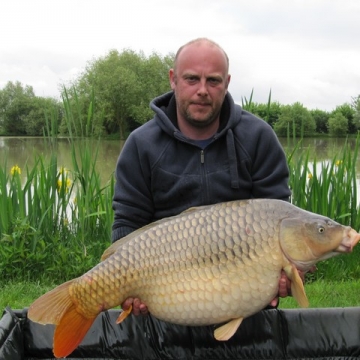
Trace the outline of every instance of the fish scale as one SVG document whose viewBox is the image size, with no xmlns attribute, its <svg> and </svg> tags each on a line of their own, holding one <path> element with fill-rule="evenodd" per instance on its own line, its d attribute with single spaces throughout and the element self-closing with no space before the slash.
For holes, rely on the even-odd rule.
<svg viewBox="0 0 360 360">
<path fill-rule="evenodd" d="M 56 325 L 54 336 L 54 356 L 67 356 L 80 343 L 96 317 L 101 311 L 118 306 L 128 297 L 138 297 L 146 304 L 151 314 L 159 319 L 173 323 L 194 326 L 226 323 L 215 330 L 214 335 L 217 340 L 227 340 L 233 335 L 243 319 L 266 307 L 277 295 L 282 270 L 291 281 L 292 294 L 301 306 L 307 306 L 308 302 L 298 270 L 306 272 L 317 262 L 343 252 L 350 252 L 360 238 L 356 231 L 320 215 L 305 211 L 287 202 L 267 199 L 254 199 L 222 203 L 190 209 L 176 216 L 160 220 L 135 231 L 112 245 L 106 250 L 100 263 L 82 276 L 61 285 L 36 300 L 30 307 L 28 313 L 29 319 L 42 323 L 52 323 Z M 119 317 L 118 322 L 123 321 L 130 312 L 125 310 Z"/>
</svg>

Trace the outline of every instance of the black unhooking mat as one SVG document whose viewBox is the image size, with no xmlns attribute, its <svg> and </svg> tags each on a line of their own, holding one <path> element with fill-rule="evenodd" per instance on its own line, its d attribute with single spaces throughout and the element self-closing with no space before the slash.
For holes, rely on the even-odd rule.
<svg viewBox="0 0 360 360">
<path fill-rule="evenodd" d="M 234 336 L 228 342 L 219 342 L 213 339 L 213 326 L 193 327 L 178 326 L 160 321 L 150 316 L 129 317 L 119 326 L 115 322 L 120 311 L 112 310 L 102 313 L 97 319 L 79 347 L 67 359 L 194 359 L 337 359 L 356 359 L 360 357 L 360 308 L 355 308 L 338 308 L 295 310 L 283 310 L 275 309 L 262 311 L 245 320 Z M 0 360 L 18 360 L 53 359 L 52 348 L 53 326 L 36 324 L 27 319 L 27 310 L 13 310 L 6 308 L 0 321 Z"/>
</svg>

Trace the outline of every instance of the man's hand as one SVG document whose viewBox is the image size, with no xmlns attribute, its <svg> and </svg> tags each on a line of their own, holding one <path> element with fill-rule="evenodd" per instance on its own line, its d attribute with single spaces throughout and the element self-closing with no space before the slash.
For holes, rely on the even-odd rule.
<svg viewBox="0 0 360 360">
<path fill-rule="evenodd" d="M 139 298 L 135 298 L 129 297 L 123 302 L 121 306 L 123 310 L 128 310 L 131 305 L 132 307 L 132 314 L 137 316 L 137 315 L 141 314 L 144 315 L 148 314 L 148 310 L 147 306 L 143 303 L 141 301 Z"/>
<path fill-rule="evenodd" d="M 283 270 L 281 272 L 281 276 L 279 280 L 279 288 L 277 297 L 274 298 L 269 305 L 273 307 L 277 307 L 279 302 L 279 298 L 281 297 L 285 298 L 283 297 L 291 296 L 291 282 L 288 278 Z M 299 274 L 303 282 L 304 282 L 305 277 L 305 273 L 299 270 Z"/>
</svg>

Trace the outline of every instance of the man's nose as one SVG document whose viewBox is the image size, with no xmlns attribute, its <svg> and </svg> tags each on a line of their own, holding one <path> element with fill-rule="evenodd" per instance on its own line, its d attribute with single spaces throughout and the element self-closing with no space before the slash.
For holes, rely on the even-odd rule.
<svg viewBox="0 0 360 360">
<path fill-rule="evenodd" d="M 207 84 L 206 79 L 201 79 L 199 82 L 199 84 L 197 92 L 199 96 L 206 96 L 208 93 Z"/>
</svg>

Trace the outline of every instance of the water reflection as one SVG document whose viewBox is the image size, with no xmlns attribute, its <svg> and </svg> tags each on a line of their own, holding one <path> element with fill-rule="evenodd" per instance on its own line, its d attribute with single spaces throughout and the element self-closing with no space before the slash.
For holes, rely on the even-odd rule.
<svg viewBox="0 0 360 360">
<path fill-rule="evenodd" d="M 306 138 L 300 141 L 284 138 L 279 139 L 283 147 L 287 152 L 291 152 L 295 148 L 299 149 L 304 151 L 309 149 L 310 160 L 314 160 L 315 156 L 317 161 L 328 160 L 333 160 L 341 151 L 347 142 L 348 147 L 350 151 L 354 151 L 356 144 L 356 139 L 352 138 L 351 139 L 341 138 Z M 360 164 L 360 160 L 358 157 L 358 167 Z"/>
<path fill-rule="evenodd" d="M 40 155 L 46 161 L 50 159 L 51 151 L 51 147 L 46 139 L 42 138 L 28 138 L 6 137 L 0 137 L 0 166 L 6 166 L 8 172 L 12 166 L 17 165 L 23 170 L 27 165 L 30 169 L 34 166 L 36 158 Z M 93 160 L 96 158 L 96 168 L 100 175 L 103 183 L 107 182 L 113 174 L 118 156 L 123 145 L 123 141 L 107 140 L 86 140 L 90 143 L 89 147 L 92 151 Z M 59 168 L 64 167 L 71 170 L 73 169 L 72 162 L 71 145 L 68 139 L 58 139 L 56 150 L 57 159 Z M 82 145 L 79 140 L 80 151 Z M 96 149 L 98 152 L 96 156 Z"/>
<path fill-rule="evenodd" d="M 30 170 L 33 166 L 37 155 L 41 155 L 45 160 L 49 159 L 51 153 L 49 145 L 46 139 L 42 138 L 0 137 L 0 165 L 4 166 L 5 162 L 8 172 L 12 166 L 17 165 L 23 170 L 27 164 Z M 305 150 L 309 149 L 310 161 L 316 157 L 317 162 L 332 160 L 341 152 L 347 140 L 350 151 L 355 150 L 356 139 L 332 138 L 305 138 L 300 142 L 285 138 L 280 138 L 280 142 L 288 154 L 296 147 L 300 150 Z M 100 173 L 101 179 L 104 184 L 113 176 L 117 159 L 123 145 L 123 141 L 115 140 L 86 140 L 90 143 L 94 159 L 96 155 L 96 149 L 98 149 L 96 164 L 97 171 Z M 64 138 L 58 140 L 58 144 L 56 149 L 58 162 L 58 167 L 65 167 L 72 170 L 71 146 L 69 140 Z M 358 177 L 360 177 L 360 160 L 358 157 L 357 168 Z"/>
</svg>

